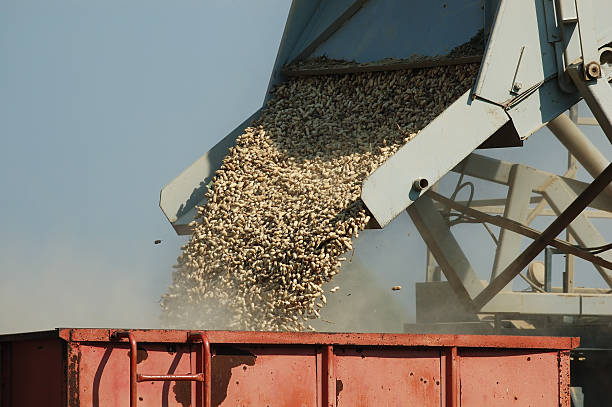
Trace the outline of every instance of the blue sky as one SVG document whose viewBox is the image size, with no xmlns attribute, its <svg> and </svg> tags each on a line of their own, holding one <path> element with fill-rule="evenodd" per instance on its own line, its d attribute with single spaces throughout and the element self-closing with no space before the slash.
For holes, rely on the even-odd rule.
<svg viewBox="0 0 612 407">
<path fill-rule="evenodd" d="M 81 1 L 5 0 L 0 3 L 0 207 L 3 217 L 0 239 L 0 332 L 45 329 L 63 325 L 157 327 L 158 300 L 170 281 L 171 267 L 185 238 L 177 237 L 158 207 L 159 191 L 164 185 L 262 104 L 289 7 L 290 0 L 228 1 L 190 1 L 130 0 Z M 367 231 L 358 246 L 364 248 L 356 259 L 387 285 L 401 283 L 406 287 L 400 301 L 412 318 L 413 291 L 410 287 L 424 276 L 423 243 L 405 217 L 386 231 Z M 530 138 L 525 149 L 494 151 L 488 154 L 560 173 L 565 170 L 565 152 L 546 130 Z M 609 159 L 609 144 L 597 128 L 586 131 Z M 477 251 L 483 242 L 469 238 L 466 244 Z M 477 258 L 474 263 L 489 265 L 490 258 Z M 155 238 L 164 240 L 161 245 L 153 245 Z M 610 226 L 602 225 L 610 239 Z M 590 179 L 582 170 L 579 177 Z"/>
<path fill-rule="evenodd" d="M 171 267 L 184 240 L 176 236 L 158 207 L 159 191 L 172 178 L 261 105 L 289 8 L 289 1 L 240 2 L 236 1 L 79 1 L 7 0 L 0 2 L 0 135 L 0 207 L 4 216 L 0 236 L 0 331 L 48 328 L 64 324 L 93 325 L 99 324 L 151 326 L 157 323 L 158 299 L 170 281 Z M 154 239 L 162 239 L 164 244 L 153 246 Z"/>
</svg>

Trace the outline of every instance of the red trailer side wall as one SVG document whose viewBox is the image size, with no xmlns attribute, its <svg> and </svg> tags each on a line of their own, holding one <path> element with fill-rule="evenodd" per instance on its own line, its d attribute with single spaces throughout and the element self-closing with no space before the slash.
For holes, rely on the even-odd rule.
<svg viewBox="0 0 612 407">
<path fill-rule="evenodd" d="M 114 330 L 93 330 L 75 329 L 48 332 L 46 338 L 42 334 L 1 336 L 0 406 L 22 407 L 31 406 L 102 407 L 130 406 L 130 385 L 135 384 L 135 407 L 194 407 L 200 386 L 191 381 L 154 381 L 155 375 L 199 375 L 202 371 L 202 349 L 210 349 L 210 407 L 249 406 L 345 407 L 414 405 L 419 406 L 553 406 L 569 407 L 569 350 L 579 345 L 576 338 L 428 335 L 252 333 L 246 332 L 201 332 L 195 336 L 206 337 L 211 347 L 204 347 L 203 341 L 193 343 L 190 331 L 131 331 L 136 358 L 131 358 L 130 345 L 125 336 L 118 336 Z M 150 375 L 130 382 L 130 361 L 134 361 L 137 375 Z"/>
<path fill-rule="evenodd" d="M 63 351 L 64 343 L 57 338 L 20 341 L 2 344 L 2 381 L 0 399 L 3 406 L 19 407 L 40 406 L 58 407 L 66 404 L 64 397 L 65 379 Z"/>
<path fill-rule="evenodd" d="M 523 350 L 506 350 L 502 353 L 498 351 L 475 349 L 461 352 L 460 368 L 461 372 L 461 405 L 470 406 L 540 406 L 548 406 L 557 405 L 559 398 L 559 357 L 558 352 L 550 352 Z"/>
<path fill-rule="evenodd" d="M 129 406 L 129 350 L 127 344 L 107 343 L 80 343 L 79 348 L 80 361 L 78 368 L 79 384 L 78 393 L 79 406 Z M 147 344 L 139 347 L 137 354 L 139 372 L 143 373 L 174 374 L 188 373 L 191 369 L 191 350 L 188 344 Z M 189 405 L 191 401 L 191 382 L 163 382 L 158 381 L 138 383 L 139 406 L 154 406 L 180 407 Z M 160 398 L 165 402 L 160 405 Z"/>
</svg>

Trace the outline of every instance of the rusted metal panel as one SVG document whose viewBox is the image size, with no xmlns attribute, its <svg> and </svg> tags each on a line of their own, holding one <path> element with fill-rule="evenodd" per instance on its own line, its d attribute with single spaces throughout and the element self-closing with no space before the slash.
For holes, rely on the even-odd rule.
<svg viewBox="0 0 612 407">
<path fill-rule="evenodd" d="M 559 367 L 558 365 L 559 382 L 559 407 L 571 407 L 570 382 L 570 351 L 559 351 L 558 354 L 558 359 Z"/>
<path fill-rule="evenodd" d="M 484 406 L 488 405 L 501 406 L 556 406 L 559 402 L 559 375 L 558 352 L 550 352 L 523 350 L 506 350 L 502 352 L 489 349 L 470 349 L 460 351 L 461 406 Z"/>
<path fill-rule="evenodd" d="M 331 345 L 396 346 L 485 347 L 512 348 L 565 349 L 571 349 L 578 346 L 578 338 L 564 337 L 543 337 L 533 336 L 529 337 L 484 335 L 411 334 L 363 333 L 324 333 L 254 332 L 232 331 L 198 331 L 176 330 L 142 330 L 136 329 L 131 331 L 138 342 L 175 343 L 186 343 L 189 333 L 206 332 L 211 343 L 236 344 L 291 345 Z M 97 329 L 71 329 L 68 336 L 64 329 L 55 331 L 55 337 L 59 337 L 59 333 L 75 342 L 106 342 L 113 341 L 112 335 L 119 330 Z M 13 335 L 0 335 L 0 342 L 13 340 Z M 26 333 L 17 338 L 27 339 Z"/>
<path fill-rule="evenodd" d="M 212 360 L 212 406 L 281 406 L 296 406 L 313 407 L 317 406 L 316 383 L 317 373 L 316 354 L 312 347 L 289 347 L 285 346 L 265 347 L 244 347 L 222 346 L 217 348 Z"/>
<path fill-rule="evenodd" d="M 443 385 L 440 375 L 440 350 L 385 349 L 349 348 L 342 347 L 334 350 L 335 360 L 334 366 L 335 380 L 335 402 L 332 406 L 385 406 L 403 405 L 438 406 L 441 402 L 441 389 Z"/>
<path fill-rule="evenodd" d="M 71 341 L 112 341 L 117 333 L 126 330 L 90 328 L 80 328 L 76 329 L 62 328 L 58 330 L 60 337 L 64 338 Z M 184 330 L 145 329 L 135 329 L 129 330 L 135 337 L 138 342 L 186 342 L 190 331 Z"/>
<path fill-rule="evenodd" d="M 43 405 L 76 407 L 133 406 L 143 407 L 234 406 L 326 406 L 434 405 L 438 406 L 495 405 L 557 405 L 569 407 L 569 350 L 579 345 L 576 338 L 446 335 L 293 333 L 155 330 L 61 329 L 43 334 L 0 336 L 2 368 L 0 399 L 4 405 L 17 406 Z"/>
<path fill-rule="evenodd" d="M 78 394 L 81 407 L 130 406 L 130 362 L 129 345 L 125 343 L 105 343 L 81 343 L 78 376 L 79 383 Z M 191 372 L 191 345 L 183 343 L 174 344 L 144 343 L 138 345 L 137 356 L 138 371 L 147 374 L 186 374 Z M 186 407 L 193 404 L 192 397 L 194 393 L 190 382 L 170 382 L 148 381 L 137 384 L 139 405 L 159 405 L 161 399 L 162 405 L 170 407 Z"/>
<path fill-rule="evenodd" d="M 80 396 L 79 387 L 80 373 L 79 369 L 81 357 L 80 348 L 80 342 L 67 342 L 65 352 L 65 358 L 63 362 L 65 374 L 65 393 L 64 398 L 68 407 L 80 407 Z"/>
</svg>

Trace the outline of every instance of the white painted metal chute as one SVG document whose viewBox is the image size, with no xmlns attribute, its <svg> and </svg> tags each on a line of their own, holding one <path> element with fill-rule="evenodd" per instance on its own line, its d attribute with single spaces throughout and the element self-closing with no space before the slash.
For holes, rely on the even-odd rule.
<svg viewBox="0 0 612 407">
<path fill-rule="evenodd" d="M 473 90 L 452 105 L 419 133 L 415 140 L 405 146 L 364 181 L 362 199 L 380 226 L 384 226 L 425 192 L 412 190 L 411 183 L 417 177 L 428 177 L 430 186 L 509 121 L 521 140 L 526 138 L 574 105 L 584 96 L 609 138 L 612 130 L 608 130 L 612 109 L 612 94 L 606 73 L 599 70 L 599 76 L 573 75 L 576 70 L 583 71 L 583 66 L 606 65 L 600 60 L 598 48 L 606 48 L 612 41 L 610 26 L 612 19 L 612 7 L 606 7 L 606 1 L 591 1 L 563 2 L 566 14 L 571 2 L 575 9 L 587 10 L 585 20 L 579 17 L 570 18 L 560 13 L 552 0 L 536 1 L 505 1 L 499 3 L 477 80 Z M 595 33 L 590 44 L 582 37 L 581 47 L 576 46 L 578 33 L 591 32 Z M 583 54 L 595 59 L 582 63 Z M 597 11 L 598 19 L 587 19 Z M 422 163 L 422 157 L 428 157 L 428 164 Z M 568 24 L 578 29 L 569 32 Z"/>
<path fill-rule="evenodd" d="M 293 0 L 265 97 L 267 101 L 271 88 L 293 76 L 309 72 L 288 72 L 286 68 L 294 61 L 316 57 L 325 56 L 331 59 L 370 63 L 390 58 L 401 62 L 402 66 L 432 66 L 439 64 L 474 63 L 482 60 L 481 50 L 478 54 L 456 58 L 448 56 L 454 48 L 468 42 L 490 26 L 497 5 L 497 1 L 467 0 L 450 2 L 437 0 L 423 2 L 378 0 Z M 205 202 L 205 192 L 221 161 L 238 136 L 250 122 L 259 116 L 259 109 L 226 136 L 208 152 L 203 155 L 161 190 L 160 207 L 178 234 L 190 234 L 188 225 L 195 213 L 194 206 Z M 384 63 L 380 70 L 386 69 Z"/>
</svg>

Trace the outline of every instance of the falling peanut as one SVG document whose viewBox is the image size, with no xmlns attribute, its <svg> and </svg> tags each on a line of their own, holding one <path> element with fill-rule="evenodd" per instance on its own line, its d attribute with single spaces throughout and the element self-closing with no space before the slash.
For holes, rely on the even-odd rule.
<svg viewBox="0 0 612 407">
<path fill-rule="evenodd" d="M 161 299 L 162 321 L 165 326 L 197 329 L 291 330 L 298 331 L 310 329 L 308 321 L 317 317 L 327 302 L 322 287 L 339 272 L 344 253 L 353 249 L 352 238 L 366 227 L 370 217 L 360 199 L 362 181 L 404 144 L 414 138 L 420 130 L 470 87 L 477 72 L 477 65 L 458 65 L 415 70 L 306 77 L 290 79 L 273 89 L 260 117 L 237 138 L 235 146 L 230 149 L 206 192 L 207 204 L 197 208 L 191 239 L 183 246 L 173 273 L 172 283 Z M 339 286 L 328 291 L 335 293 Z"/>
</svg>

